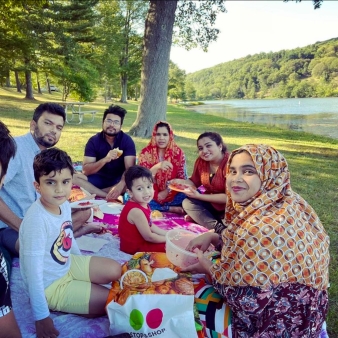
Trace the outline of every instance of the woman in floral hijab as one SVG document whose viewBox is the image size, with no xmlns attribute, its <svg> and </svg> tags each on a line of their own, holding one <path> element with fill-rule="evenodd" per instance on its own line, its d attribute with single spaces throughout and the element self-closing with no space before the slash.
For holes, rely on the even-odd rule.
<svg viewBox="0 0 338 338">
<path fill-rule="evenodd" d="M 328 309 L 328 293 L 329 239 L 316 213 L 306 201 L 291 189 L 288 165 L 283 155 L 270 146 L 250 144 L 242 147 L 232 152 L 226 168 L 227 182 L 227 202 L 224 222 L 227 226 L 220 239 L 216 234 L 202 235 L 188 245 L 189 250 L 198 249 L 199 263 L 187 269 L 191 271 L 208 273 L 213 285 L 232 312 L 232 332 L 234 337 L 318 337 Z M 201 254 L 211 243 L 222 245 L 221 260 L 214 265 Z"/>
<path fill-rule="evenodd" d="M 150 169 L 154 177 L 154 187 L 155 193 L 154 198 L 149 204 L 152 210 L 169 211 L 179 213 L 183 213 L 182 202 L 185 197 L 184 193 L 180 193 L 168 189 L 167 186 L 168 182 L 173 179 L 186 179 L 186 162 L 184 153 L 180 147 L 175 143 L 173 131 L 169 123 L 164 121 L 160 121 L 155 124 L 150 142 L 141 152 L 139 156 L 138 164 L 147 168 Z"/>
</svg>

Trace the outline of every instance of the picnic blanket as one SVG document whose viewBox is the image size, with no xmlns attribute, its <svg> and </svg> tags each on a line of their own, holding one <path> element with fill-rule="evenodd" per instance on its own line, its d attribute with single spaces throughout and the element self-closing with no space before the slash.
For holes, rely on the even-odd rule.
<svg viewBox="0 0 338 338">
<path fill-rule="evenodd" d="M 107 316 L 91 319 L 85 318 L 77 315 L 58 312 L 51 312 L 51 316 L 57 329 L 60 333 L 59 338 L 101 338 L 109 336 L 109 321 Z M 22 338 L 31 338 L 36 337 L 34 320 L 32 315 L 28 296 L 25 292 L 23 283 L 20 272 L 19 259 L 14 259 L 13 262 L 11 278 L 11 294 L 14 312 L 22 334 Z M 106 257 L 112 258 L 122 264 L 130 260 L 132 256 L 120 251 L 120 241 L 118 235 L 118 225 L 119 215 L 105 214 L 102 220 L 95 219 L 106 224 L 106 230 L 101 234 L 92 234 L 84 236 L 91 239 L 102 239 L 106 241 L 100 250 L 96 252 L 82 251 L 82 254 Z M 153 220 L 154 224 L 163 229 L 168 230 L 176 228 L 183 228 L 196 233 L 202 233 L 208 230 L 199 225 L 185 221 L 183 217 L 175 214 L 168 213 L 164 213 L 164 218 Z M 326 323 L 324 323 L 320 338 L 327 338 Z"/>
<path fill-rule="evenodd" d="M 60 333 L 59 338 L 73 337 L 80 338 L 97 338 L 109 336 L 109 321 L 107 316 L 91 319 L 85 318 L 77 315 L 58 312 L 50 312 L 56 327 Z M 11 277 L 11 293 L 14 312 L 20 328 L 23 337 L 26 338 L 36 337 L 35 332 L 35 325 L 31 310 L 28 296 L 24 290 L 24 287 L 20 272 L 19 259 L 14 259 Z M 112 258 L 122 264 L 128 261 L 132 256 L 119 250 L 120 243 L 118 235 L 118 223 L 119 215 L 105 214 L 101 222 L 105 223 L 107 227 L 103 234 L 94 234 L 86 235 L 86 237 L 103 239 L 108 242 L 97 252 L 81 251 L 85 255 L 92 255 Z M 164 218 L 152 221 L 160 227 L 168 230 L 179 227 L 198 233 L 206 232 L 206 229 L 194 223 L 185 222 L 182 216 L 178 216 L 174 214 L 167 213 Z"/>
</svg>

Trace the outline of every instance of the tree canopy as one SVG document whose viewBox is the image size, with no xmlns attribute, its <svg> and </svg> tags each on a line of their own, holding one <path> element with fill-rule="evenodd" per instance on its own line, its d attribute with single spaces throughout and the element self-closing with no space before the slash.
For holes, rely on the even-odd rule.
<svg viewBox="0 0 338 338">
<path fill-rule="evenodd" d="M 312 0 L 314 7 L 314 9 L 319 9 L 321 6 L 323 2 L 323 0 Z M 303 0 L 291 0 L 291 1 L 301 2 Z M 290 0 L 283 0 L 285 2 L 289 2 Z"/>
<path fill-rule="evenodd" d="M 166 105 L 168 95 L 173 100 L 196 97 L 211 97 L 215 98 L 230 97 L 302 96 L 317 95 L 335 95 L 335 60 L 330 59 L 309 63 L 312 57 L 291 57 L 287 60 L 276 60 L 263 57 L 259 60 L 251 60 L 252 65 L 244 64 L 248 71 L 252 71 L 254 75 L 241 78 L 237 73 L 229 85 L 219 77 L 205 75 L 212 82 L 201 89 L 188 78 L 185 84 L 185 73 L 172 63 L 169 71 L 169 56 L 172 42 L 190 49 L 199 46 L 206 51 L 210 42 L 216 40 L 219 31 L 215 25 L 217 14 L 226 11 L 224 0 L 187 1 L 179 0 L 168 1 L 82 0 L 3 0 L 0 16 L 0 85 L 11 86 L 15 79 L 17 91 L 25 90 L 27 99 L 34 99 L 33 90 L 50 89 L 50 84 L 56 85 L 63 91 L 63 100 L 71 94 L 77 99 L 91 101 L 97 96 L 112 97 L 119 97 L 121 102 L 126 102 L 128 97 L 138 98 L 141 94 L 140 108 L 131 132 L 136 135 L 148 137 L 153 124 L 157 119 L 166 119 Z M 315 58 L 322 56 L 332 58 L 335 52 L 331 50 L 330 54 L 319 50 Z M 313 0 L 314 8 L 319 8 L 324 1 Z M 141 27 L 145 27 L 143 38 Z"/>
<path fill-rule="evenodd" d="M 217 13 L 225 11 L 224 0 L 188 1 L 179 1 L 150 1 L 148 13 L 145 25 L 144 42 L 141 76 L 141 100 L 138 111 L 136 120 L 132 126 L 130 132 L 134 136 L 147 137 L 151 135 L 152 127 L 158 120 L 166 120 L 166 114 L 169 73 L 169 59 L 173 36 L 175 22 L 175 38 L 177 43 L 182 43 L 188 48 L 199 45 L 206 50 L 209 43 L 217 38 L 219 30 L 214 27 Z"/>
<path fill-rule="evenodd" d="M 133 1 L 113 0 L 108 2 L 104 0 L 24 0 L 4 0 L 0 17 L 0 82 L 10 87 L 14 71 L 18 90 L 23 86 L 26 90 L 26 98 L 33 99 L 33 89 L 40 88 L 40 82 L 46 83 L 47 90 L 51 82 L 63 90 L 63 100 L 71 93 L 80 100 L 92 101 L 98 94 L 107 96 L 113 95 L 121 97 L 121 101 L 126 101 L 126 97 L 134 94 L 140 79 L 142 40 L 142 33 L 139 28 L 143 26 L 147 7 L 147 1 Z M 128 89 L 128 82 L 133 86 L 132 91 Z M 107 88 L 111 94 L 107 95 Z"/>
</svg>

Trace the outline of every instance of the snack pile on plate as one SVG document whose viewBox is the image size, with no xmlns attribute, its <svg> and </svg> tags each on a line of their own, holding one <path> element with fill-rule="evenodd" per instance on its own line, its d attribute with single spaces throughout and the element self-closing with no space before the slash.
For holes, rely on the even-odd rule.
<svg viewBox="0 0 338 338">
<path fill-rule="evenodd" d="M 80 188 L 77 188 L 73 187 L 71 191 L 71 194 L 68 200 L 70 202 L 74 202 L 82 199 L 86 197 L 87 196 L 85 192 Z"/>
<path fill-rule="evenodd" d="M 93 203 L 90 201 L 86 201 L 78 203 L 79 206 L 91 206 Z"/>
<path fill-rule="evenodd" d="M 153 210 L 151 213 L 151 218 L 155 219 L 158 218 L 163 218 L 163 214 L 159 211 L 157 210 Z"/>
<path fill-rule="evenodd" d="M 189 188 L 192 188 L 193 186 L 188 184 L 175 182 L 170 182 L 170 184 L 168 186 L 169 189 L 176 191 L 182 192 L 189 191 Z"/>
</svg>

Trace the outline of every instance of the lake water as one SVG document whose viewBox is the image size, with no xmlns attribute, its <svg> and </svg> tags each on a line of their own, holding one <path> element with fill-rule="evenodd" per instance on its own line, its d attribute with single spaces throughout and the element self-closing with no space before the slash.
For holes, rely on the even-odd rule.
<svg viewBox="0 0 338 338">
<path fill-rule="evenodd" d="M 198 113 L 206 113 L 220 116 L 233 120 L 261 124 L 266 124 L 283 128 L 313 133 L 338 139 L 338 98 L 303 98 L 301 99 L 241 100 L 209 101 L 204 101 L 205 105 L 195 106 L 192 109 Z"/>
</svg>

